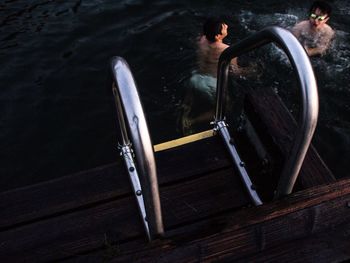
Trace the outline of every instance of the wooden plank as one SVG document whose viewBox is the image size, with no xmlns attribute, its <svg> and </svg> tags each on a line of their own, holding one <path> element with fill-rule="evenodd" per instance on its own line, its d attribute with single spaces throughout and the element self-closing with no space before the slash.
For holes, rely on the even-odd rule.
<svg viewBox="0 0 350 263">
<path fill-rule="evenodd" d="M 209 260 L 209 262 L 274 262 L 317 262 L 321 263 L 336 262 L 345 262 L 350 259 L 350 223 L 346 222 L 335 227 L 331 227 L 325 231 L 299 239 L 281 243 L 274 247 L 262 250 L 258 249 L 252 253 L 245 254 L 241 257 L 230 256 L 215 260 Z M 163 261 L 169 262 L 177 262 L 172 260 L 165 254 L 156 255 L 157 248 L 162 245 L 165 252 L 166 246 L 170 246 L 170 251 L 173 241 L 181 245 L 186 246 L 186 239 L 175 238 L 175 240 L 161 243 L 157 241 L 149 244 L 142 243 L 139 239 L 129 242 L 127 248 L 125 244 L 110 244 L 106 245 L 104 250 L 82 255 L 78 255 L 66 260 L 67 263 L 87 262 L 161 262 L 159 259 L 164 257 Z M 200 254 L 200 247 L 197 247 L 197 251 L 188 248 L 188 253 L 193 253 L 192 258 L 189 262 L 206 262 L 197 255 Z M 145 250 L 150 251 L 155 257 L 148 256 L 142 261 L 142 257 Z M 211 225 L 214 228 L 213 233 L 218 229 L 215 220 L 212 220 Z M 204 230 L 206 227 L 203 221 L 194 225 L 197 227 L 201 226 Z M 196 232 L 201 231 L 197 229 Z M 133 247 L 132 251 L 129 249 Z"/>
<path fill-rule="evenodd" d="M 309 262 L 325 263 L 332 262 L 345 262 L 350 259 L 350 223 L 348 222 L 315 235 L 311 235 L 304 239 L 300 239 L 285 243 L 272 248 L 265 251 L 256 253 L 247 257 L 245 257 L 234 261 L 237 262 L 280 262 L 298 262 L 302 263 Z M 228 258 L 225 259 L 218 262 L 233 262 Z"/>
<path fill-rule="evenodd" d="M 247 94 L 245 103 L 246 103 L 245 109 L 249 117 L 252 118 L 255 123 L 259 123 L 261 127 L 258 127 L 259 133 L 263 138 L 264 140 L 275 144 L 285 159 L 288 154 L 292 144 L 297 125 L 293 117 L 277 95 L 270 89 L 256 89 L 258 90 L 249 89 Z M 322 160 L 313 146 L 311 146 L 308 151 L 297 182 L 304 188 L 335 182 L 335 178 L 329 169 Z"/>
<path fill-rule="evenodd" d="M 159 176 L 158 176 L 160 184 L 167 184 L 179 180 L 187 179 L 191 177 L 195 177 L 221 169 L 232 167 L 232 163 L 224 145 L 222 142 L 220 137 L 215 136 L 178 147 L 162 151 L 156 154 L 156 159 Z"/>
<path fill-rule="evenodd" d="M 114 243 L 122 243 L 128 240 L 139 238 L 146 244 L 145 236 L 134 198 L 130 196 L 126 196 L 117 200 L 100 204 L 92 207 L 51 218 L 5 231 L 0 232 L 0 254 L 3 262 L 14 262 L 18 261 L 35 262 L 63 259 L 76 254 L 98 249 L 105 246 L 107 240 Z M 246 205 L 248 201 L 242 191 L 241 183 L 238 177 L 233 175 L 232 169 L 226 169 L 210 175 L 167 186 L 161 187 L 160 192 L 166 230 L 190 223 Z"/>
<path fill-rule="evenodd" d="M 221 231 L 210 235 L 198 237 L 188 240 L 179 238 L 179 233 L 191 235 L 192 226 L 188 225 L 182 228 L 167 232 L 167 239 L 153 246 L 147 245 L 139 246 L 135 252 L 135 243 L 119 245 L 119 254 L 113 258 L 111 262 L 208 262 L 224 260 L 234 262 L 239 259 L 243 259 L 250 255 L 274 248 L 284 243 L 293 244 L 312 235 L 321 234 L 325 231 L 332 231 L 338 226 L 350 222 L 350 178 L 336 183 L 316 188 L 311 188 L 294 194 L 284 200 L 278 201 L 259 207 L 249 208 L 232 213 L 230 217 L 226 216 L 216 220 L 216 224 L 222 226 Z M 93 259 L 97 256 L 92 254 Z M 213 221 L 208 220 L 208 224 Z"/>
<path fill-rule="evenodd" d="M 186 144 L 201 140 L 206 138 L 214 136 L 214 131 L 212 130 L 209 130 L 198 133 L 197 133 L 183 137 L 169 141 L 155 145 L 154 146 L 154 151 L 156 152 L 165 150 L 180 146 Z"/>
<path fill-rule="evenodd" d="M 0 229 L 3 230 L 23 223 L 58 215 L 63 212 L 82 207 L 92 205 L 102 200 L 108 200 L 127 193 L 131 191 L 131 187 L 126 179 L 125 168 L 120 163 L 103 166 L 87 171 L 64 177 L 54 180 L 6 192 L 0 193 L 0 208 L 1 212 L 0 223 Z"/>
<path fill-rule="evenodd" d="M 57 215 L 68 212 L 73 209 L 82 209 L 86 207 L 92 206 L 98 203 L 122 197 L 131 194 L 131 188 L 125 168 L 121 161 L 103 166 L 90 170 L 67 176 L 47 182 L 6 192 L 0 193 L 0 208 L 1 212 L 0 223 L 0 231 L 14 226 Z M 176 181 L 181 180 L 195 176 L 200 176 L 204 171 L 209 172 L 224 168 L 231 165 L 222 143 L 218 143 L 218 138 L 213 137 L 204 140 L 185 145 L 183 147 L 175 148 L 160 152 L 156 154 L 159 183 L 164 185 Z"/>
</svg>

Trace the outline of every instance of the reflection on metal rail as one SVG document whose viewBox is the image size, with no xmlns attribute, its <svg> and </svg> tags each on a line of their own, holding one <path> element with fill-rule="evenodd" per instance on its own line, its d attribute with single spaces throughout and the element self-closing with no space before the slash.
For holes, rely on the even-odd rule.
<svg viewBox="0 0 350 263">
<path fill-rule="evenodd" d="M 233 137 L 232 139 L 227 128 L 227 124 L 223 120 L 221 121 L 217 121 L 215 124 L 214 130 L 219 133 L 224 140 L 228 150 L 233 160 L 236 165 L 237 170 L 241 178 L 252 201 L 256 206 L 262 204 L 262 202 L 255 189 L 255 187 L 251 181 L 245 168 L 245 164 L 244 163 L 240 158 L 238 153 L 235 147 L 234 148 L 234 144 Z"/>
<path fill-rule="evenodd" d="M 120 147 L 122 155 L 124 159 L 138 204 L 146 232 L 150 240 L 163 235 L 164 231 L 159 194 L 156 169 L 153 147 L 150 137 L 145 117 L 134 79 L 128 65 L 124 59 L 120 57 L 114 57 L 111 62 L 111 66 L 113 77 L 113 92 L 117 110 L 122 142 Z"/>
<path fill-rule="evenodd" d="M 272 42 L 276 43 L 287 55 L 294 69 L 295 69 L 302 95 L 302 109 L 298 124 L 296 135 L 294 139 L 292 148 L 284 166 L 275 194 L 275 198 L 285 195 L 290 194 L 293 188 L 312 138 L 317 122 L 319 105 L 318 102 L 318 95 L 317 86 L 312 67 L 308 56 L 298 40 L 288 31 L 279 27 L 268 27 L 253 35 L 226 49 L 221 55 L 219 60 L 218 71 L 215 125 L 214 129 L 221 130 L 223 125 L 226 133 L 228 133 L 226 126 L 221 124 L 224 120 L 223 112 L 227 86 L 229 66 L 231 59 L 259 47 Z M 245 174 L 240 174 L 252 199 L 255 203 L 254 196 L 255 192 L 251 190 L 251 184 L 246 182 Z M 229 149 L 234 148 L 229 141 L 229 136 L 224 137 L 226 144 Z M 233 157 L 236 166 L 239 167 L 239 162 Z"/>
</svg>

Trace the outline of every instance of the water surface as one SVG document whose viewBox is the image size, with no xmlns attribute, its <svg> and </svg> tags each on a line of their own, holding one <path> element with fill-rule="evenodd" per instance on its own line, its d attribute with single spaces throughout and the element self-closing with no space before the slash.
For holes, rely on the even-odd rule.
<svg viewBox="0 0 350 263">
<path fill-rule="evenodd" d="M 0 113 L 0 141 L 1 145 L 0 170 L 0 187 L 1 191 L 59 177 L 117 160 L 115 113 L 110 86 L 109 61 L 112 56 L 122 56 L 127 60 L 135 76 L 147 116 L 153 141 L 157 143 L 182 136 L 177 124 L 178 109 L 186 91 L 186 82 L 195 68 L 195 42 L 205 18 L 210 15 L 222 15 L 230 26 L 227 43 L 232 44 L 270 24 L 289 28 L 304 17 L 310 3 L 303 1 L 284 2 L 274 0 L 264 1 L 263 5 L 258 1 L 134 1 L 72 0 L 62 1 L 6 0 L 0 2 Z M 344 176 L 350 169 L 348 159 L 350 150 L 350 101 L 349 46 L 350 6 L 346 0 L 331 1 L 335 10 L 329 24 L 337 30 L 337 37 L 328 55 L 322 58 L 312 59 L 319 86 L 320 104 L 319 123 L 316 132 L 315 145 L 338 177 Z M 274 88 L 292 108 L 295 103 L 295 91 L 288 85 L 292 74 L 286 58 L 272 45 L 257 53 L 257 59 L 264 66 L 266 79 L 260 80 Z"/>
</svg>

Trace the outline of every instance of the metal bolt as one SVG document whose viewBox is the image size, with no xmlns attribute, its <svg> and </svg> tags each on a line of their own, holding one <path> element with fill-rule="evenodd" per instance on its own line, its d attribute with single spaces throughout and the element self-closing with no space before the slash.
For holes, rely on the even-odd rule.
<svg viewBox="0 0 350 263">
<path fill-rule="evenodd" d="M 240 163 L 241 168 L 242 167 L 246 166 L 245 165 L 245 164 L 242 160 Z"/>
<path fill-rule="evenodd" d="M 129 167 L 129 171 L 132 172 L 134 172 L 135 168 L 133 167 Z"/>
<path fill-rule="evenodd" d="M 142 195 L 142 191 L 141 190 L 137 190 L 136 193 L 137 196 L 141 196 Z"/>
<path fill-rule="evenodd" d="M 267 158 L 263 158 L 262 163 L 263 166 L 267 166 L 269 164 L 269 160 Z"/>
</svg>

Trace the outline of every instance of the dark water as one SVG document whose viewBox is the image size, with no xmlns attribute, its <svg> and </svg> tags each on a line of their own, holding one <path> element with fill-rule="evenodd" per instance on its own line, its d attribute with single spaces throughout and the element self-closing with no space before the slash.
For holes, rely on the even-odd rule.
<svg viewBox="0 0 350 263">
<path fill-rule="evenodd" d="M 147 115 L 153 141 L 157 143 L 181 136 L 177 124 L 177 110 L 186 92 L 185 84 L 195 66 L 195 41 L 205 17 L 212 15 L 223 15 L 230 26 L 227 43 L 231 44 L 268 25 L 292 26 L 296 21 L 303 18 L 311 2 L 305 1 L 294 1 L 290 3 L 274 0 L 262 1 L 136 1 L 70 0 L 62 1 L 6 0 L 0 2 L 0 146 L 0 191 L 47 180 L 114 161 L 119 157 L 115 148 L 116 142 L 115 114 L 110 87 L 109 59 L 116 55 L 124 57 L 128 62 L 135 76 Z M 329 24 L 337 30 L 337 37 L 329 55 L 312 60 L 319 86 L 320 104 L 320 115 L 315 140 L 316 146 L 338 177 L 345 176 L 350 168 L 350 93 L 349 54 L 350 5 L 346 0 L 332 1 L 334 12 Z M 285 57 L 275 47 L 271 46 L 258 53 L 266 71 L 266 81 L 293 107 L 295 94 L 287 85 L 290 78 L 289 67 Z"/>
</svg>

